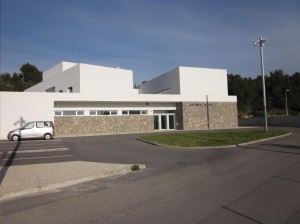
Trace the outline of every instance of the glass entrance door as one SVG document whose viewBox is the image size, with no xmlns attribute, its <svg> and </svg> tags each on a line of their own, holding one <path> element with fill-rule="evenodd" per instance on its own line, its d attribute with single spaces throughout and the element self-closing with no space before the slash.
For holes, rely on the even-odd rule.
<svg viewBox="0 0 300 224">
<path fill-rule="evenodd" d="M 154 117 L 154 130 L 170 130 L 175 129 L 175 114 L 155 114 Z"/>
<path fill-rule="evenodd" d="M 154 118 L 154 130 L 159 130 L 160 128 L 160 122 L 159 119 L 160 121 L 160 116 L 159 115 L 155 115 Z"/>
<path fill-rule="evenodd" d="M 168 116 L 168 120 L 169 128 L 167 129 L 175 129 L 175 115 L 171 114 Z"/>
<path fill-rule="evenodd" d="M 165 130 L 166 128 L 167 130 L 167 115 L 160 115 L 161 121 L 161 129 Z"/>
</svg>

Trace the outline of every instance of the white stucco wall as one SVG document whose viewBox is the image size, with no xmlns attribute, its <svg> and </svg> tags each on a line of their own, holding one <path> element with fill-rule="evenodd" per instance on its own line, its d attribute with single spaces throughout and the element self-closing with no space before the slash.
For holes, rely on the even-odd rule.
<svg viewBox="0 0 300 224">
<path fill-rule="evenodd" d="M 47 70 L 48 71 L 43 72 L 43 80 L 49 79 L 56 75 L 57 75 L 70 68 L 76 65 L 76 63 L 66 62 L 63 61 Z"/>
<path fill-rule="evenodd" d="M 53 107 L 53 100 L 51 96 L 53 94 L 45 93 L 35 93 L 13 92 L 0 92 L 0 139 L 6 139 L 8 132 L 12 130 L 20 127 L 23 123 L 31 121 L 42 120 L 48 120 L 53 121 L 53 114 L 54 116 Z"/>
<path fill-rule="evenodd" d="M 190 102 L 206 102 L 206 95 L 178 95 L 156 94 L 139 94 L 135 95 L 129 94 L 83 94 L 79 93 L 67 94 L 63 93 L 61 94 L 53 94 L 54 100 L 56 102 L 99 102 L 103 103 L 110 102 L 117 102 L 121 104 L 130 102 L 134 103 L 138 103 L 140 102 L 145 103 L 158 102 L 156 103 Z M 209 100 L 213 102 L 237 102 L 236 96 L 218 95 L 209 95 Z"/>
<path fill-rule="evenodd" d="M 180 94 L 187 95 L 228 95 L 227 72 L 225 69 L 211 69 L 203 68 L 183 67 L 179 67 L 180 81 Z"/>
<path fill-rule="evenodd" d="M 228 95 L 227 84 L 227 71 L 223 69 L 211 69 L 203 68 L 183 67 L 181 66 L 177 68 L 168 72 L 149 81 L 145 83 L 140 86 L 140 94 L 151 94 L 166 90 L 166 94 L 196 95 Z"/>
<path fill-rule="evenodd" d="M 164 91 L 168 94 L 180 94 L 179 72 L 179 68 L 176 68 L 172 70 L 151 80 L 148 81 L 140 86 L 139 91 L 140 94 L 152 94 Z"/>
<path fill-rule="evenodd" d="M 40 83 L 24 91 L 27 92 L 43 92 L 50 88 L 55 87 L 51 91 L 57 92 L 61 91 L 68 92 L 68 88 L 71 87 L 73 88 L 73 93 L 79 92 L 84 93 L 117 94 L 121 93 L 128 94 L 138 94 L 138 90 L 133 89 L 133 72 L 130 70 L 100 66 L 85 64 L 77 63 L 62 62 L 43 73 L 43 82 Z"/>
<path fill-rule="evenodd" d="M 78 63 L 62 62 L 43 73 L 44 81 L 26 90 L 26 92 L 42 92 L 48 89 L 53 88 L 50 90 L 56 92 L 60 91 L 67 92 L 69 87 L 73 87 L 73 92 L 82 93 L 115 94 L 131 94 L 135 95 L 139 93 L 142 94 L 170 94 L 193 95 L 228 95 L 227 82 L 227 71 L 223 69 L 211 69 L 205 68 L 183 67 L 181 66 L 159 76 L 141 85 L 139 90 L 133 89 L 133 72 L 130 70 Z"/>
<path fill-rule="evenodd" d="M 74 64 L 74 66 L 69 66 L 71 67 L 53 76 L 48 78 L 42 82 L 32 87 L 25 90 L 25 92 L 43 92 L 48 89 L 54 87 L 55 87 L 55 92 L 62 90 L 63 92 L 67 92 L 69 87 L 73 87 L 73 92 L 80 92 L 80 81 L 79 68 L 79 64 Z"/>
<path fill-rule="evenodd" d="M 80 93 L 89 93 L 120 94 L 118 93 L 131 94 L 136 93 L 133 88 L 133 72 L 130 70 L 100 66 L 84 64 L 80 64 Z"/>
</svg>

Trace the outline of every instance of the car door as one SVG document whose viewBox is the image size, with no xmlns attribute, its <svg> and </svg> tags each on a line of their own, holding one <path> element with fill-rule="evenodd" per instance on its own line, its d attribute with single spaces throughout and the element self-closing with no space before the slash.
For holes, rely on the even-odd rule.
<svg viewBox="0 0 300 224">
<path fill-rule="evenodd" d="M 31 122 L 27 124 L 21 129 L 20 133 L 21 131 L 21 138 L 30 138 L 34 137 L 34 134 L 35 122 Z"/>
<path fill-rule="evenodd" d="M 47 134 L 47 131 L 46 122 L 40 121 L 41 122 L 36 122 L 36 127 L 34 131 L 34 135 L 35 135 L 34 137 L 38 138 L 43 137 L 46 132 Z"/>
</svg>

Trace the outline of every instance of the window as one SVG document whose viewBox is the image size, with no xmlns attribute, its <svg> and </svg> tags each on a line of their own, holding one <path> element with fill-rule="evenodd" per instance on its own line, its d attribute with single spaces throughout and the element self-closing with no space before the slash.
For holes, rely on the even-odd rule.
<svg viewBox="0 0 300 224">
<path fill-rule="evenodd" d="M 148 113 L 148 111 L 146 110 L 132 110 L 126 111 L 128 110 L 123 110 L 122 113 L 122 115 L 129 115 L 127 114 L 132 115 L 138 115 L 142 114 L 143 115 L 147 115 Z"/>
<path fill-rule="evenodd" d="M 110 115 L 110 111 L 97 111 L 97 115 Z"/>
<path fill-rule="evenodd" d="M 29 123 L 24 126 L 23 129 L 32 129 L 34 127 L 34 123 L 32 122 L 33 123 Z"/>
<path fill-rule="evenodd" d="M 131 115 L 141 114 L 141 111 L 135 110 L 130 110 L 129 113 Z"/>
<path fill-rule="evenodd" d="M 93 116 L 97 115 L 96 114 L 96 111 L 90 111 L 89 114 Z"/>
<path fill-rule="evenodd" d="M 47 89 L 46 88 L 45 92 L 55 92 L 55 86 L 52 87 Z"/>
<path fill-rule="evenodd" d="M 39 128 L 44 128 L 45 126 L 45 122 L 36 122 L 36 127 Z"/>
<path fill-rule="evenodd" d="M 154 110 L 154 112 L 152 113 L 157 114 L 170 114 L 175 113 L 175 110 Z"/>
<path fill-rule="evenodd" d="M 83 116 L 84 114 L 84 110 L 66 110 L 62 111 L 55 111 L 55 116 Z"/>
<path fill-rule="evenodd" d="M 47 127 L 53 127 L 53 123 L 51 122 L 44 122 L 46 128 Z"/>
<path fill-rule="evenodd" d="M 51 122 L 36 122 L 36 127 L 39 128 L 43 128 L 52 127 L 53 125 L 53 123 Z"/>
<path fill-rule="evenodd" d="M 167 113 L 175 113 L 175 110 L 169 110 L 167 111 L 165 112 Z"/>
<path fill-rule="evenodd" d="M 62 116 L 62 111 L 55 111 L 55 116 Z"/>
<path fill-rule="evenodd" d="M 76 116 L 76 111 L 63 111 L 63 116 Z"/>
<path fill-rule="evenodd" d="M 89 113 L 89 115 L 94 116 L 102 116 L 117 115 L 118 113 L 118 111 L 116 110 L 96 110 L 98 111 L 94 110 L 90 110 Z"/>
<path fill-rule="evenodd" d="M 79 116 L 83 116 L 84 115 L 84 111 L 82 109 L 81 111 L 77 111 L 77 115 Z"/>
</svg>

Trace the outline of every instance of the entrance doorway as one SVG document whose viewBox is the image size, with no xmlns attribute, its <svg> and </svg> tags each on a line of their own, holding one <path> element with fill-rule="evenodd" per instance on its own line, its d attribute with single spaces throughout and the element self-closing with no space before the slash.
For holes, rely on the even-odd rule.
<svg viewBox="0 0 300 224">
<path fill-rule="evenodd" d="M 175 128 L 175 112 L 171 111 L 174 113 L 163 113 L 155 112 L 154 110 L 154 129 L 157 130 L 174 130 Z"/>
</svg>

